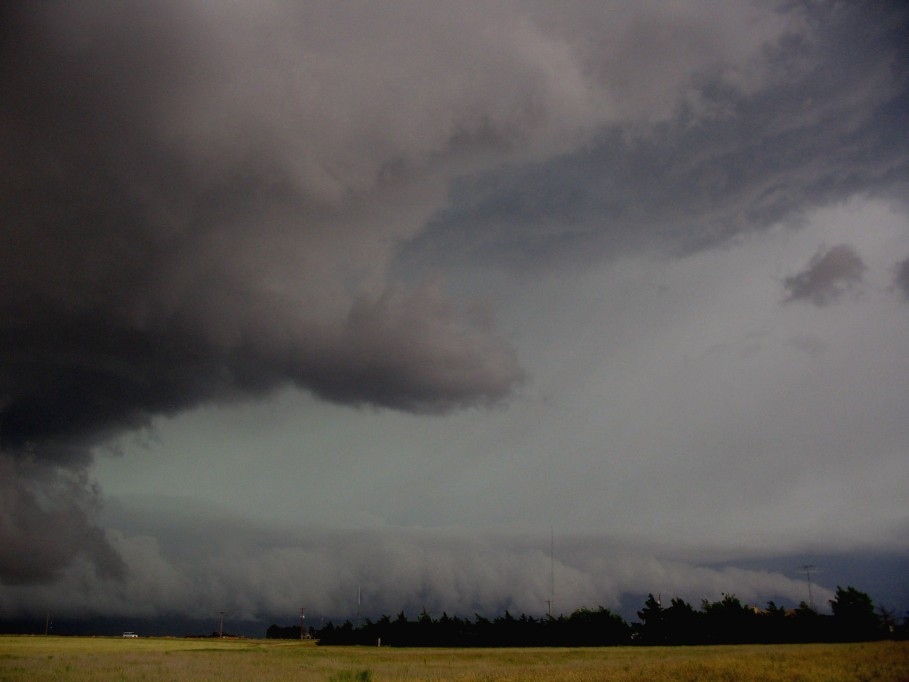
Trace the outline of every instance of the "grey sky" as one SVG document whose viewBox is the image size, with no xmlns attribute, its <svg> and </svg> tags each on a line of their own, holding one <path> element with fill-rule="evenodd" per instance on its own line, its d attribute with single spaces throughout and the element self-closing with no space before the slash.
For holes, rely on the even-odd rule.
<svg viewBox="0 0 909 682">
<path fill-rule="evenodd" d="M 558 536 L 559 608 L 620 604 L 624 595 L 662 591 L 698 600 L 731 591 L 752 602 L 803 599 L 798 572 L 755 568 L 755 561 L 862 552 L 903 560 L 909 554 L 908 279 L 909 257 L 906 10 L 891 4 L 844 6 L 834 3 L 418 3 L 225 6 L 96 2 L 4 10 L 0 73 L 3 144 L 0 251 L 0 471 L 0 612 L 10 617 L 42 612 L 49 600 L 71 613 L 200 615 L 224 608 L 253 619 L 305 601 L 324 613 L 343 614 L 353 585 L 364 585 L 377 611 L 424 606 L 463 613 L 508 607 L 541 614 L 547 597 L 549 528 Z M 904 587 L 886 586 L 889 607 L 909 608 Z"/>
</svg>

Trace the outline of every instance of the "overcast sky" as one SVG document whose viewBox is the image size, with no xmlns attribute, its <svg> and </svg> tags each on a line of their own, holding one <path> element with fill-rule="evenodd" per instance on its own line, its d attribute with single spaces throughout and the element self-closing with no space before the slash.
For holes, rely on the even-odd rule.
<svg viewBox="0 0 909 682">
<path fill-rule="evenodd" d="M 619 609 L 648 591 L 700 601 L 733 592 L 746 602 L 796 604 L 808 596 L 801 564 L 817 564 L 813 600 L 822 611 L 838 583 L 847 581 L 901 614 L 909 609 L 909 491 L 909 9 L 897 2 L 558 2 L 216 3 L 70 2 L 11 5 L 0 10 L 0 546 L 0 616 L 205 616 L 225 610 L 238 620 L 297 614 L 352 615 L 359 588 L 365 613 L 545 613 L 554 586 L 557 612 L 599 604 Z"/>
</svg>

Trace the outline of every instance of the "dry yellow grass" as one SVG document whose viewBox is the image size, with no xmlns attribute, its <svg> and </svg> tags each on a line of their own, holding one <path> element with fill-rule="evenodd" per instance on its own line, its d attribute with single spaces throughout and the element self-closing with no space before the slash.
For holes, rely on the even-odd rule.
<svg viewBox="0 0 909 682">
<path fill-rule="evenodd" d="M 0 682 L 59 680 L 175 682 L 313 680 L 342 682 L 366 679 L 374 682 L 424 680 L 494 681 L 521 680 L 556 682 L 680 682 L 688 680 L 838 682 L 873 680 L 880 682 L 904 682 L 909 679 L 909 642 L 838 644 L 645 648 L 641 647 L 558 649 L 408 649 L 356 647 L 322 648 L 298 641 L 145 639 L 34 637 L 0 637 Z"/>
</svg>

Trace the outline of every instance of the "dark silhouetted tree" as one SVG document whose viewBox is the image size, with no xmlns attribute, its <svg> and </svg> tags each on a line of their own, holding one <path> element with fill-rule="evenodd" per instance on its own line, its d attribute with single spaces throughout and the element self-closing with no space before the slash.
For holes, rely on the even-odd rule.
<svg viewBox="0 0 909 682">
<path fill-rule="evenodd" d="M 596 646 L 626 644 L 630 639 L 630 626 L 618 615 L 613 613 L 607 608 L 601 606 L 594 610 L 583 608 L 574 611 L 567 620 L 567 635 L 565 643 L 574 646 Z"/>
<path fill-rule="evenodd" d="M 881 605 L 878 605 L 877 612 L 881 629 L 884 636 L 890 637 L 895 635 L 897 627 L 897 620 L 895 612 Z"/>
<path fill-rule="evenodd" d="M 703 601 L 704 625 L 708 640 L 713 643 L 731 643 L 752 642 L 757 640 L 757 629 L 758 623 L 754 610 L 742 604 L 736 596 L 723 593 L 721 600 L 716 602 Z"/>
<path fill-rule="evenodd" d="M 861 641 L 879 638 L 883 633 L 879 616 L 875 612 L 871 597 L 849 585 L 846 589 L 837 586 L 835 598 L 829 602 L 833 613 L 834 630 L 838 638 L 849 641 Z"/>
<path fill-rule="evenodd" d="M 693 644 L 705 642 L 705 635 L 703 629 L 703 614 L 698 613 L 691 605 L 680 598 L 673 598 L 670 605 L 664 612 L 665 624 L 668 644 Z"/>
<path fill-rule="evenodd" d="M 651 592 L 646 600 L 643 608 L 637 612 L 637 616 L 642 620 L 636 631 L 637 635 L 636 639 L 644 644 L 667 644 L 668 636 L 665 612 L 659 600 Z"/>
</svg>

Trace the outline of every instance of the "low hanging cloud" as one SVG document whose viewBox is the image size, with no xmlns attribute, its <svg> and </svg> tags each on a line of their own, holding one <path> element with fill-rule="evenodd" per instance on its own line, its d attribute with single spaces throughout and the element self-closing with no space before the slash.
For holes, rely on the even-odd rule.
<svg viewBox="0 0 909 682">
<path fill-rule="evenodd" d="M 854 290 L 861 282 L 866 266 L 854 248 L 846 244 L 841 244 L 828 248 L 821 247 L 811 259 L 804 270 L 786 278 L 783 283 L 787 302 L 804 300 L 821 307 L 837 302 L 847 291 Z"/>
<path fill-rule="evenodd" d="M 805 597 L 804 582 L 794 574 L 699 563 L 683 556 L 656 556 L 652 550 L 611 538 L 571 536 L 559 537 L 551 556 L 548 536 L 479 534 L 455 530 L 379 529 L 343 531 L 245 522 L 172 500 L 167 517 L 112 500 L 109 537 L 129 568 L 128 577 L 117 585 L 98 577 L 85 561 L 76 561 L 61 577 L 61 585 L 73 588 L 59 591 L 52 605 L 57 617 L 104 615 L 151 618 L 176 615 L 203 619 L 224 609 L 235 620 L 253 620 L 293 613 L 304 603 L 310 617 L 344 618 L 353 614 L 359 590 L 364 617 L 405 612 L 412 618 L 424 608 L 433 614 L 500 615 L 504 610 L 535 615 L 546 614 L 548 600 L 554 596 L 556 614 L 599 605 L 619 610 L 623 594 L 659 593 L 682 597 L 697 605 L 702 598 L 717 599 L 723 592 L 735 594 L 747 603 L 762 604 L 771 599 L 794 604 Z M 0 607 L 7 616 L 39 616 L 29 607 L 47 592 L 43 585 L 18 585 L 0 594 Z M 815 597 L 820 603 L 833 593 L 815 584 Z M 154 526 L 165 523 L 167 534 Z"/>
<path fill-rule="evenodd" d="M 100 505 L 99 493 L 86 480 L 83 472 L 45 466 L 33 461 L 22 461 L 0 454 L 0 506 L 2 513 L 0 520 L 0 576 L 4 583 L 16 585 L 51 581 L 61 577 L 74 556 L 83 554 L 89 561 L 95 579 L 106 580 L 121 578 L 126 574 L 126 564 L 108 543 L 104 532 L 96 526 Z"/>
</svg>

